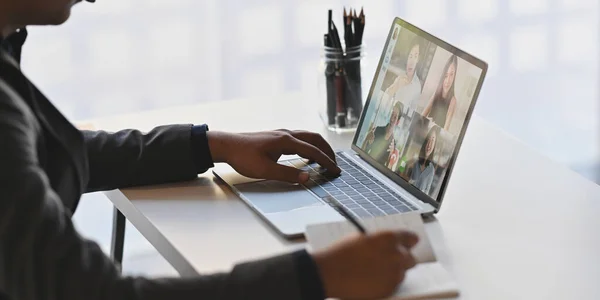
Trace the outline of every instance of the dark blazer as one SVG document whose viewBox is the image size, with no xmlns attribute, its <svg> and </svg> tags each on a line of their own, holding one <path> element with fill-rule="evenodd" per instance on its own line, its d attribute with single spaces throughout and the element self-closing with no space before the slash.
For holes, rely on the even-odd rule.
<svg viewBox="0 0 600 300">
<path fill-rule="evenodd" d="M 19 300 L 62 299 L 112 299 L 308 299 L 306 291 L 302 290 L 297 274 L 306 264 L 299 265 L 299 252 L 250 263 L 238 265 L 229 273 L 185 279 L 152 279 L 121 277 L 113 264 L 95 243 L 81 237 L 74 228 L 71 218 L 82 193 L 138 185 L 193 179 L 197 176 L 190 144 L 191 125 L 178 125 L 159 127 L 146 134 L 133 130 L 110 133 L 99 131 L 78 131 L 20 71 L 18 63 L 3 50 L 0 57 L 0 298 Z M 309 258 L 305 264 L 314 263 Z"/>
</svg>

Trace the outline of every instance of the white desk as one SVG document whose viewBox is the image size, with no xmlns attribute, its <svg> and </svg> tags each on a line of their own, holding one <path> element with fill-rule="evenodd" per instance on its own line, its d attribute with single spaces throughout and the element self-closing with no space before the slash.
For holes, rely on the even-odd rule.
<svg viewBox="0 0 600 300">
<path fill-rule="evenodd" d="M 462 299 L 600 299 L 600 187 L 542 156 L 475 116 L 465 138 L 438 220 L 426 225 L 439 259 L 455 276 L 462 289 Z M 258 258 L 304 247 L 302 242 L 293 243 L 281 239 L 225 187 L 216 183 L 210 171 L 193 182 L 107 192 L 109 199 L 183 276 L 228 269 L 239 261 Z M 309 102 L 296 94 L 280 98 L 257 101 L 234 101 L 168 109 L 93 121 L 97 127 L 109 130 L 134 127 L 144 130 L 165 123 L 206 122 L 215 130 L 249 131 L 280 128 L 300 128 L 323 132 L 336 148 L 349 146 L 351 135 L 339 136 L 325 132 Z"/>
</svg>

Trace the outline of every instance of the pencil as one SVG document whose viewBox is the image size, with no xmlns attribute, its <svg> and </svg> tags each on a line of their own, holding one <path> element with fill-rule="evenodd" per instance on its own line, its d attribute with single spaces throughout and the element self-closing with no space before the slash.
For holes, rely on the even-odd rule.
<svg viewBox="0 0 600 300">
<path fill-rule="evenodd" d="M 340 49 L 342 48 L 340 39 L 337 28 L 335 25 L 336 24 L 332 22 L 332 30 L 334 47 L 338 49 Z"/>
<path fill-rule="evenodd" d="M 354 45 L 357 46 L 361 44 L 360 36 L 361 24 L 359 16 L 357 14 L 355 9 L 354 8 L 352 16 L 352 20 L 354 31 Z"/>
<path fill-rule="evenodd" d="M 345 44 L 346 48 L 347 49 L 352 46 L 352 42 L 351 39 L 352 35 L 350 23 L 348 21 L 348 16 L 346 12 L 346 8 L 344 6 L 343 15 L 344 35 Z"/>
</svg>

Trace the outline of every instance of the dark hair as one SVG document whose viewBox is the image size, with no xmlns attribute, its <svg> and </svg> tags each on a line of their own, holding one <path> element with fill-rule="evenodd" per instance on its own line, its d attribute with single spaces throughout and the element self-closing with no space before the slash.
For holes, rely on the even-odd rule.
<svg viewBox="0 0 600 300">
<path fill-rule="evenodd" d="M 433 126 L 429 131 L 421 147 L 419 154 L 419 164 L 427 166 L 428 163 L 432 162 L 433 158 L 435 154 L 435 150 L 438 142 L 438 139 L 440 131 L 440 127 L 436 126 Z M 435 135 L 436 139 L 436 143 L 429 157 L 427 157 L 426 152 L 427 152 L 426 148 L 430 138 Z"/>
<path fill-rule="evenodd" d="M 434 101 L 435 102 L 440 100 L 444 100 L 448 101 L 454 97 L 454 90 L 456 75 L 456 71 L 458 66 L 457 63 L 458 63 L 456 55 L 452 55 L 448 60 L 445 66 L 442 74 L 439 81 L 438 86 L 433 99 Z M 452 84 L 448 93 L 447 97 L 444 99 L 443 94 L 443 84 L 445 76 L 449 69 L 452 64 L 456 65 L 455 66 L 455 72 Z"/>
</svg>

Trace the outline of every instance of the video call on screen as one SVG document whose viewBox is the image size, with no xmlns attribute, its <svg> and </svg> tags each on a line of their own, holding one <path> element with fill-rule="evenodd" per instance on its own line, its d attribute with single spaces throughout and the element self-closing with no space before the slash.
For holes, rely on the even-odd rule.
<svg viewBox="0 0 600 300">
<path fill-rule="evenodd" d="M 482 73 L 481 69 L 428 40 L 399 25 L 395 25 L 376 79 L 375 86 L 362 121 L 356 145 L 380 164 L 391 170 L 420 190 L 435 199 L 437 198 L 459 135 L 465 123 L 468 111 Z"/>
</svg>

